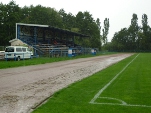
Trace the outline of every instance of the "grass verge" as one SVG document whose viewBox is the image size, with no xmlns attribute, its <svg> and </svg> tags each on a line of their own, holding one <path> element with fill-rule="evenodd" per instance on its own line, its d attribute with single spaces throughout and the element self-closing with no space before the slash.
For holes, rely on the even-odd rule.
<svg viewBox="0 0 151 113">
<path fill-rule="evenodd" d="M 150 67 L 151 59 L 151 54 L 149 53 L 141 53 L 128 67 L 124 69 L 124 70 L 103 92 L 96 100 L 99 104 L 91 104 L 89 103 L 91 100 L 98 92 L 101 89 L 113 79 L 125 66 L 135 58 L 137 54 L 134 55 L 126 59 L 122 60 L 122 61 L 107 68 L 95 74 L 94 75 L 84 79 L 81 81 L 74 83 L 68 87 L 61 90 L 55 93 L 48 101 L 48 102 L 41 106 L 32 113 L 150 113 L 151 111 L 151 92 L 150 88 L 151 84 L 151 71 Z M 117 99 L 121 100 L 127 103 L 126 105 L 123 105 L 118 101 L 115 100 Z M 101 97 L 114 98 L 113 100 L 111 99 L 101 99 Z M 132 106 L 135 105 L 137 106 Z"/>
<path fill-rule="evenodd" d="M 13 61 L 7 61 L 1 60 L 0 63 L 0 69 L 9 68 L 23 66 L 35 65 L 40 64 L 50 63 L 55 62 L 69 60 L 80 58 L 94 57 L 94 55 L 90 55 L 91 54 L 87 55 L 81 55 L 70 58 L 68 57 L 57 57 L 59 58 L 53 57 L 42 57 L 25 60 L 17 61 L 11 60 Z M 107 52 L 105 53 L 99 53 L 95 56 L 104 55 L 115 54 L 117 53 L 111 52 Z"/>
</svg>

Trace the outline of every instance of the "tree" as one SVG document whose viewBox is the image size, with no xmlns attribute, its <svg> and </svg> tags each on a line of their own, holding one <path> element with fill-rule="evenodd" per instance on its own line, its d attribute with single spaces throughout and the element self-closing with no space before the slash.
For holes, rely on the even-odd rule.
<svg viewBox="0 0 151 113">
<path fill-rule="evenodd" d="M 76 28 L 79 28 L 80 33 L 86 34 L 90 36 L 90 38 L 84 38 L 83 40 L 83 37 L 79 43 L 83 43 L 81 44 L 87 47 L 100 48 L 101 48 L 100 35 L 100 27 L 101 29 L 100 23 L 98 18 L 97 22 L 95 21 L 90 13 L 86 11 L 87 12 L 81 13 L 83 12 L 78 12 L 78 14 L 76 16 Z"/>
<path fill-rule="evenodd" d="M 114 47 L 114 50 L 121 51 L 121 50 L 128 51 L 151 51 L 151 29 L 149 25 L 148 24 L 148 18 L 146 14 L 143 14 L 142 17 L 142 27 L 138 26 L 138 19 L 136 14 L 133 14 L 132 17 L 131 21 L 131 25 L 130 25 L 127 30 L 127 28 L 121 29 L 121 31 L 115 33 L 113 39 L 112 38 L 112 43 L 111 45 L 113 49 Z"/>
<path fill-rule="evenodd" d="M 131 51 L 136 51 L 134 50 L 138 49 L 139 44 L 138 46 L 136 42 L 138 39 L 138 30 L 139 32 L 138 19 L 137 14 L 133 14 L 132 16 L 131 23 L 130 27 L 128 28 L 129 34 L 129 38 L 128 36 L 129 40 L 128 38 L 129 42 L 129 47 Z"/>
<path fill-rule="evenodd" d="M 101 23 L 99 18 L 97 18 L 96 23 L 98 27 L 98 28 L 101 32 Z"/>
<path fill-rule="evenodd" d="M 109 32 L 109 18 L 105 18 L 104 23 L 104 28 L 102 30 L 103 34 L 102 35 L 102 39 L 104 44 L 107 44 L 107 36 Z"/>
<path fill-rule="evenodd" d="M 24 6 L 23 10 L 26 10 L 27 16 L 25 20 L 23 21 L 26 21 L 32 24 L 37 24 L 50 25 L 56 27 L 61 27 L 62 25 L 62 21 L 61 17 L 55 9 L 47 7 L 44 7 L 40 5 L 35 6 L 37 7 L 30 6 L 30 7 L 29 9 L 25 7 Z M 27 12 L 28 10 L 28 14 Z"/>
<path fill-rule="evenodd" d="M 101 41 L 101 23 L 99 18 L 97 18 L 96 22 L 98 29 L 100 35 L 99 38 L 100 37 L 99 39 L 100 39 L 100 45 L 102 45 L 102 41 Z M 100 49 L 102 49 L 100 48 Z M 100 46 L 101 47 L 101 46 Z"/>
<path fill-rule="evenodd" d="M 150 28 L 148 24 L 148 18 L 146 14 L 143 14 L 142 17 L 142 26 L 143 36 L 143 40 L 145 41 L 142 41 L 146 43 L 142 46 L 146 47 L 144 48 L 146 51 L 151 50 L 151 40 L 150 31 L 151 33 Z"/>
<path fill-rule="evenodd" d="M 60 16 L 61 14 L 63 25 L 63 29 L 65 29 L 72 30 L 70 29 L 75 28 L 75 16 L 71 14 L 73 13 L 68 13 L 68 14 L 63 10 L 65 9 L 61 9 L 59 12 Z"/>
<path fill-rule="evenodd" d="M 146 14 L 143 14 L 142 17 L 142 29 L 145 36 L 147 36 L 148 28 L 148 18 Z"/>
<path fill-rule="evenodd" d="M 0 19 L 1 24 L 0 26 L 2 29 L 0 31 L 0 38 L 1 42 L 0 44 L 3 45 L 9 45 L 9 42 L 10 40 L 15 38 L 16 23 L 20 22 L 20 9 L 18 5 L 15 5 L 17 4 L 13 1 L 10 1 L 9 4 L 5 5 L 1 3 L 0 6 L 1 6 L 0 9 L 1 14 L 2 14 L 0 18 L 1 20 Z"/>
<path fill-rule="evenodd" d="M 26 7 L 28 6 L 23 6 L 25 7 L 21 8 L 21 22 L 24 23 L 30 23 L 30 19 L 31 11 L 32 8 L 30 8 L 34 6 Z"/>
<path fill-rule="evenodd" d="M 115 33 L 113 38 L 111 42 L 112 42 L 112 46 L 113 50 L 122 51 L 129 51 L 129 49 L 130 49 L 128 45 L 129 45 L 129 41 L 128 38 L 129 40 L 128 36 L 129 38 L 129 33 L 127 28 L 124 28 L 122 29 L 118 32 Z"/>
</svg>

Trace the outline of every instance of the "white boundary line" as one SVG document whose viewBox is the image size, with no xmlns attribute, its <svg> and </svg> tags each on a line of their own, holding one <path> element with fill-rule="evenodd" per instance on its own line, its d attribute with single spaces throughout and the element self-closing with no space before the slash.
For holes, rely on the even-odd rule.
<svg viewBox="0 0 151 113">
<path fill-rule="evenodd" d="M 91 104 L 96 104 L 109 105 L 116 105 L 123 106 L 136 107 L 146 107 L 151 108 L 151 106 L 145 105 L 138 105 L 128 104 L 122 100 L 114 98 L 106 97 L 97 97 L 99 98 L 111 100 L 116 100 L 116 101 L 121 103 L 122 104 L 116 103 L 105 103 L 101 102 L 103 103 L 95 102 Z"/>
<path fill-rule="evenodd" d="M 107 89 L 108 86 L 121 74 L 133 61 L 137 58 L 139 54 L 135 57 L 135 58 L 124 67 L 114 78 L 101 89 L 94 97 L 90 102 L 90 103 L 94 103 L 94 102 L 101 94 L 105 89 Z"/>
<path fill-rule="evenodd" d="M 137 107 L 135 106 L 140 107 L 151 107 L 151 106 L 143 105 L 134 105 L 128 104 L 125 102 L 119 99 L 112 98 L 108 97 L 99 97 L 103 92 L 106 88 L 107 89 L 108 86 L 111 85 L 111 84 L 124 70 L 137 58 L 139 54 L 135 57 L 135 58 L 126 65 L 114 78 L 101 89 L 92 99 L 89 103 L 94 104 L 101 104 L 112 105 L 116 105 L 129 106 L 133 106 Z M 99 103 L 95 102 L 97 98 L 104 98 L 109 99 L 116 100 L 120 102 L 122 102 L 122 104 L 112 103 Z"/>
<path fill-rule="evenodd" d="M 134 107 L 144 107 L 151 108 L 151 106 L 145 105 L 136 105 L 128 104 L 124 104 L 112 103 L 101 103 L 95 102 L 90 104 L 98 104 L 102 105 L 100 104 L 105 105 L 112 105 L 117 106 L 115 105 L 121 106 Z"/>
<path fill-rule="evenodd" d="M 98 98 L 110 100 L 116 100 L 117 102 L 121 102 L 123 106 L 124 105 L 127 105 L 127 103 L 122 100 L 114 98 L 108 97 L 98 97 Z M 96 101 L 95 103 L 97 103 Z"/>
</svg>

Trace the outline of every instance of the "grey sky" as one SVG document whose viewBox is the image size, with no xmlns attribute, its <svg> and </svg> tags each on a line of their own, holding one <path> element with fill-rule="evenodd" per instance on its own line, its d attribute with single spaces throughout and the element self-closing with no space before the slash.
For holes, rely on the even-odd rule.
<svg viewBox="0 0 151 113">
<path fill-rule="evenodd" d="M 143 14 L 147 14 L 148 18 L 148 23 L 151 27 L 151 9 L 150 4 L 151 6 L 151 0 L 24 0 L 26 1 L 18 0 L 14 0 L 20 7 L 33 5 L 35 6 L 39 4 L 43 6 L 54 8 L 59 11 L 62 7 L 67 13 L 71 12 L 74 15 L 78 13 L 80 11 L 85 12 L 83 11 L 88 11 L 92 16 L 94 19 L 99 18 L 101 22 L 101 26 L 103 27 L 103 22 L 105 18 L 109 18 L 110 20 L 110 26 L 108 38 L 110 42 L 115 32 L 119 31 L 120 29 L 125 27 L 129 27 L 130 23 L 131 23 L 132 15 L 133 13 L 137 14 L 138 18 L 138 22 L 140 26 L 141 24 L 142 16 Z M 2 3 L 5 4 L 9 3 L 10 0 L 1 0 Z"/>
</svg>

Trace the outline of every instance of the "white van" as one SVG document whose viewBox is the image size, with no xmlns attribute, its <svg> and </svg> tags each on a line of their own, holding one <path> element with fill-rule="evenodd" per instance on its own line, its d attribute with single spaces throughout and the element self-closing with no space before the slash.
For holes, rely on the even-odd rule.
<svg viewBox="0 0 151 113">
<path fill-rule="evenodd" d="M 33 56 L 33 52 L 31 50 L 30 51 L 28 47 L 20 46 L 9 46 L 5 48 L 5 59 L 7 60 L 12 59 L 20 61 L 18 60 L 22 59 L 28 59 L 32 57 Z"/>
</svg>

